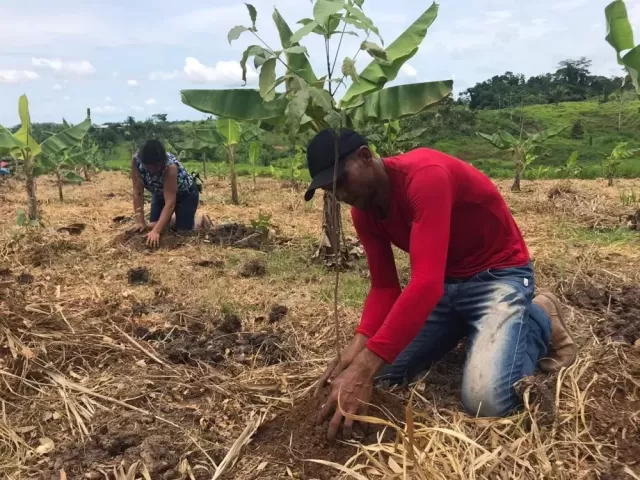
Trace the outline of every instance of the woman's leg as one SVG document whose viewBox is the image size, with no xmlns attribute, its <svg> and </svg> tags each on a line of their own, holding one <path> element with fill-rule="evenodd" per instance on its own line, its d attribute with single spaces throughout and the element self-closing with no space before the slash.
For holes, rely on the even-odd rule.
<svg viewBox="0 0 640 480">
<path fill-rule="evenodd" d="M 177 200 L 175 211 L 175 228 L 179 231 L 189 231 L 194 230 L 196 212 L 199 205 L 199 191 L 193 186 L 191 191 L 185 194 L 180 196 Z"/>
</svg>

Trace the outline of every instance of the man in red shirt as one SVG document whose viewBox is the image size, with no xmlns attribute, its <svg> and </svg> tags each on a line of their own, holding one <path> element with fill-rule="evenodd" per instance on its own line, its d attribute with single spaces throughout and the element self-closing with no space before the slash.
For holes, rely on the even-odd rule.
<svg viewBox="0 0 640 480">
<path fill-rule="evenodd" d="M 543 293 L 534 298 L 534 274 L 525 242 L 504 200 L 491 180 L 469 164 L 438 151 L 422 148 L 390 158 L 380 159 L 373 155 L 365 138 L 351 130 L 343 129 L 337 140 L 339 155 L 336 189 L 337 199 L 352 206 L 352 219 L 368 260 L 371 283 L 359 326 L 352 341 L 329 366 L 317 384 L 317 395 L 331 378 L 331 392 L 318 417 L 319 423 L 333 414 L 328 433 L 329 438 L 335 438 L 343 417 L 336 405 L 339 397 L 343 411 L 358 414 L 370 397 L 374 381 L 382 380 L 395 384 L 406 384 L 466 338 L 466 357 L 462 385 L 462 403 L 470 414 L 480 416 L 506 416 L 522 404 L 512 386 L 522 378 L 533 374 L 537 365 L 547 373 L 572 364 L 578 351 L 562 319 L 560 303 L 550 293 Z M 308 202 L 317 188 L 332 190 L 336 140 L 332 130 L 323 130 L 308 145 L 307 158 L 312 182 L 304 197 Z M 391 245 L 410 253 L 411 281 L 401 290 Z M 343 428 L 344 437 L 350 437 L 353 422 L 347 419 Z"/>
</svg>

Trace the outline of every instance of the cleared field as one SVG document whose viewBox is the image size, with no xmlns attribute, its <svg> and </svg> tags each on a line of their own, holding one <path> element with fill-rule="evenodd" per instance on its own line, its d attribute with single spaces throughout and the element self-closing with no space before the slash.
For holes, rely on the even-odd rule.
<svg viewBox="0 0 640 480">
<path fill-rule="evenodd" d="M 525 478 L 589 479 L 640 478 L 640 233 L 621 225 L 620 216 L 634 212 L 638 205 L 622 206 L 620 191 L 640 191 L 640 180 L 622 180 L 612 189 L 603 181 L 526 181 L 521 194 L 510 193 L 510 180 L 498 182 L 526 238 L 535 263 L 538 287 L 558 294 L 566 306 L 568 322 L 580 346 L 579 361 L 556 376 L 538 376 L 521 385 L 527 409 L 507 419 L 476 419 L 464 414 L 458 397 L 463 353 L 456 349 L 407 391 L 377 392 L 368 414 L 387 421 L 362 432 L 357 443 L 326 444 L 324 428 L 312 424 L 319 402 L 308 397 L 314 383 L 335 351 L 332 311 L 333 272 L 312 257 L 320 229 L 321 204 L 305 205 L 301 193 L 272 179 L 240 179 L 241 206 L 231 205 L 227 183 L 207 181 L 200 206 L 217 227 L 209 233 L 195 236 L 164 235 L 160 250 L 147 250 L 141 237 L 122 234 L 133 215 L 129 180 L 120 173 L 106 172 L 81 186 L 65 185 L 65 203 L 59 203 L 53 179 L 40 178 L 38 192 L 46 228 L 29 230 L 15 226 L 16 211 L 26 203 L 22 185 L 12 180 L 0 184 L 0 365 L 2 416 L 0 423 L 0 471 L 5 478 L 84 479 L 335 478 Z M 358 249 L 348 215 L 344 212 L 347 240 L 352 243 L 351 268 L 342 273 L 339 298 L 342 344 L 356 327 L 368 286 L 366 262 Z M 399 253 L 401 279 L 409 279 L 408 257 Z M 263 235 L 250 224 L 272 227 L 276 235 Z"/>
</svg>

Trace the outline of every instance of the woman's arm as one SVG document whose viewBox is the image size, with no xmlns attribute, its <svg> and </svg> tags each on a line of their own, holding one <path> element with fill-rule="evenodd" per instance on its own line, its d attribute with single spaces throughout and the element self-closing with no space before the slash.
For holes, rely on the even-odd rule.
<svg viewBox="0 0 640 480">
<path fill-rule="evenodd" d="M 131 173 L 133 192 L 133 201 L 134 213 L 136 217 L 136 226 L 146 226 L 144 215 L 144 187 L 136 163 L 134 155 L 131 160 Z"/>
<path fill-rule="evenodd" d="M 171 165 L 167 167 L 164 175 L 163 192 L 165 203 L 158 221 L 151 231 L 160 234 L 168 224 L 175 209 L 177 193 L 177 179 L 178 169 L 176 165 Z"/>
</svg>

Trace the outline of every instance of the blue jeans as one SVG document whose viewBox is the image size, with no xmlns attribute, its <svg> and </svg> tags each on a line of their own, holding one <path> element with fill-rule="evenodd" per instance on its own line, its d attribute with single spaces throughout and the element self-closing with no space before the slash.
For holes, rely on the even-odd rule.
<svg viewBox="0 0 640 480">
<path fill-rule="evenodd" d="M 538 360 L 546 356 L 551 332 L 550 319 L 544 310 L 532 303 L 534 288 L 534 272 L 530 264 L 524 267 L 486 270 L 466 280 L 447 279 L 445 283 L 445 293 L 418 334 L 392 364 L 384 367 L 377 379 L 395 384 L 405 384 L 457 345 L 462 338 L 467 337 L 466 354 L 462 384 L 462 403 L 469 414 L 480 416 L 502 417 L 508 415 L 522 404 L 512 385 L 524 377 L 533 374 Z"/>
<path fill-rule="evenodd" d="M 176 204 L 174 212 L 176 217 L 175 229 L 179 231 L 186 231 L 193 230 L 195 225 L 195 217 L 197 209 L 199 205 L 199 192 L 196 186 L 192 186 L 188 192 L 179 193 L 176 198 Z M 160 194 L 153 194 L 151 200 L 151 207 L 149 220 L 152 222 L 157 222 L 165 205 L 164 195 Z"/>
</svg>

